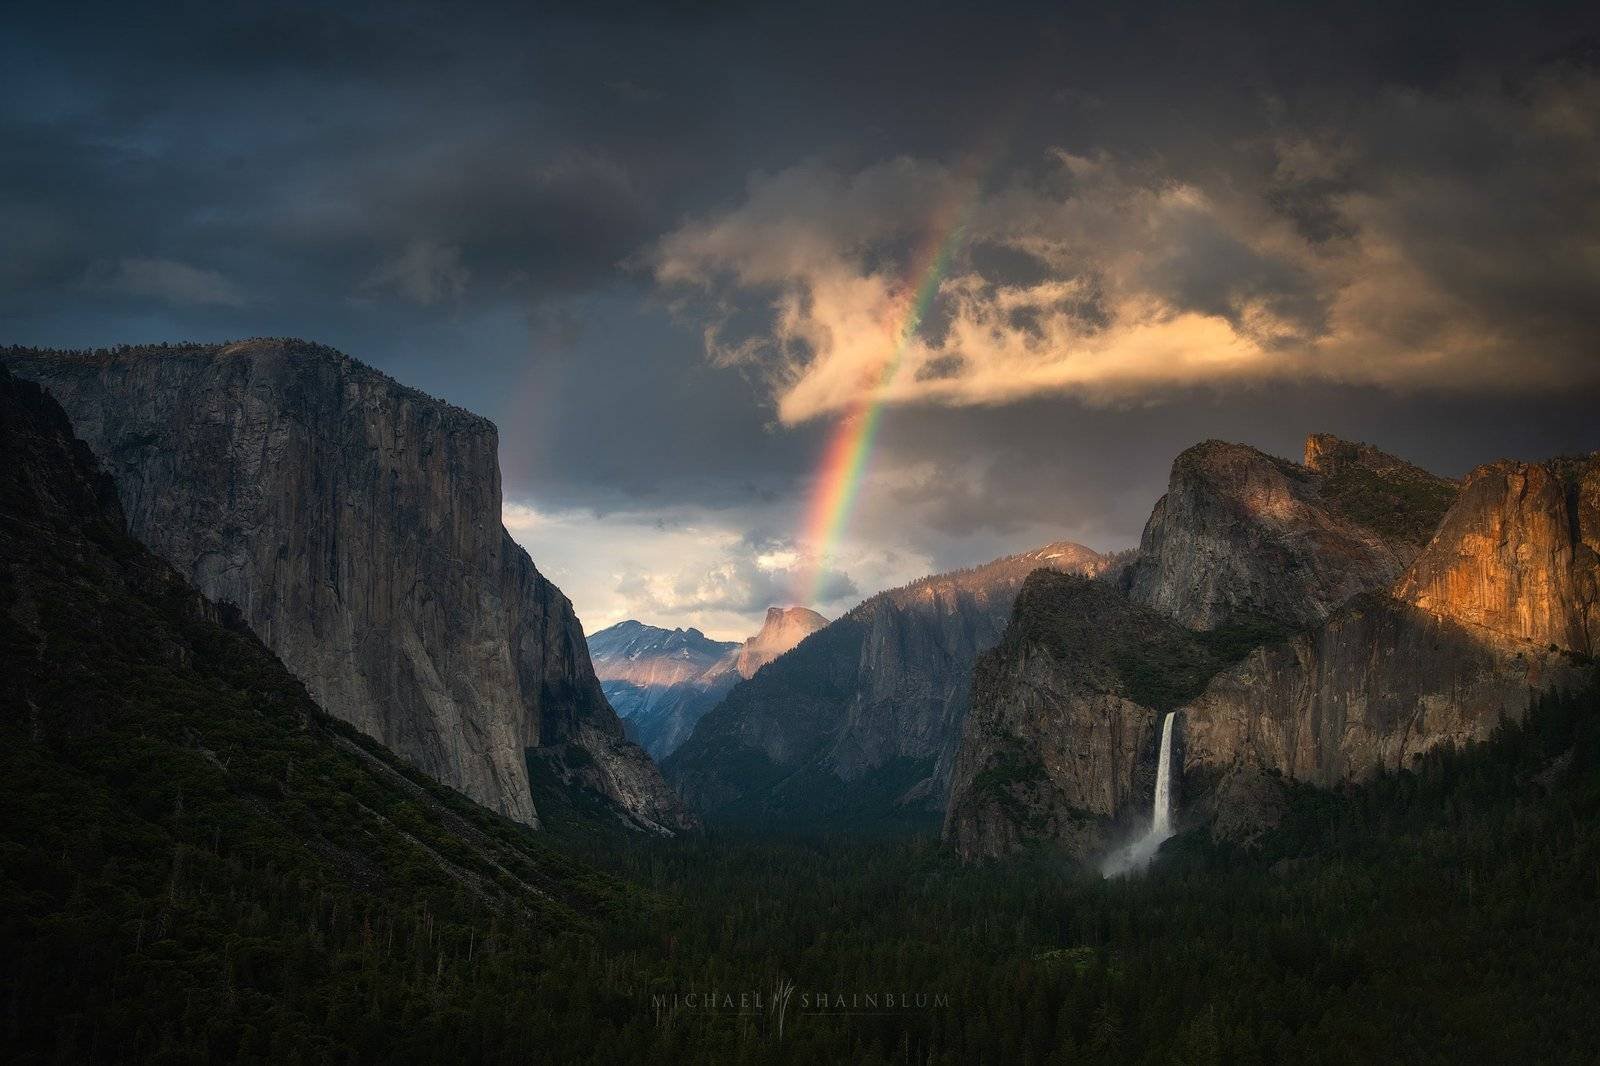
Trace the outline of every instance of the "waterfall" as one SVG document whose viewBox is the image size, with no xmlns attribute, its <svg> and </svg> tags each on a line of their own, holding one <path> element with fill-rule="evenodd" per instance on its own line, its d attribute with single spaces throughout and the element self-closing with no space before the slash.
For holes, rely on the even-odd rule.
<svg viewBox="0 0 1600 1066">
<path fill-rule="evenodd" d="M 1172 835 L 1170 811 L 1171 797 L 1170 765 L 1171 761 L 1171 740 L 1175 712 L 1169 712 L 1164 716 L 1158 759 L 1158 765 L 1154 799 L 1154 809 L 1150 834 L 1160 840 L 1164 840 Z"/>
<path fill-rule="evenodd" d="M 1176 711 L 1165 714 L 1163 719 L 1159 749 L 1152 818 L 1149 830 L 1125 847 L 1120 849 L 1107 858 L 1101 868 L 1103 875 L 1110 877 L 1124 874 L 1147 866 L 1162 843 L 1173 835 L 1171 815 L 1172 766 L 1172 736 Z"/>
</svg>

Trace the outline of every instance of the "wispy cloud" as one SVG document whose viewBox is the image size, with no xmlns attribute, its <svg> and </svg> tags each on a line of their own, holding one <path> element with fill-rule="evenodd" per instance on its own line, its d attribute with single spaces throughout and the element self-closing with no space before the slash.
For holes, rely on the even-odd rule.
<svg viewBox="0 0 1600 1066">
<path fill-rule="evenodd" d="M 428 240 L 415 240 L 410 243 L 403 252 L 379 265 L 361 284 L 359 290 L 364 295 L 369 296 L 385 292 L 394 292 L 422 307 L 459 301 L 465 293 L 472 274 L 463 261 L 461 248 L 453 245 L 442 245 Z"/>
<path fill-rule="evenodd" d="M 710 516 L 685 512 L 657 515 L 611 513 L 602 518 L 580 511 L 544 513 L 524 503 L 507 502 L 502 513 L 507 528 L 573 600 L 588 632 L 630 618 L 661 625 L 693 625 L 721 639 L 743 639 L 756 631 L 768 606 L 790 606 L 803 556 L 802 548 L 786 537 L 747 532 Z M 877 589 L 898 584 L 925 571 L 927 560 L 906 560 L 902 567 L 885 570 L 883 560 L 854 553 L 826 573 L 815 607 L 833 617 Z M 865 575 L 863 588 L 846 569 L 859 566 Z"/>
<path fill-rule="evenodd" d="M 221 273 L 170 259 L 137 257 L 126 257 L 113 263 L 103 262 L 91 268 L 87 281 L 90 288 L 156 300 L 176 306 L 210 306 L 242 307 L 248 302 L 243 291 Z"/>
</svg>

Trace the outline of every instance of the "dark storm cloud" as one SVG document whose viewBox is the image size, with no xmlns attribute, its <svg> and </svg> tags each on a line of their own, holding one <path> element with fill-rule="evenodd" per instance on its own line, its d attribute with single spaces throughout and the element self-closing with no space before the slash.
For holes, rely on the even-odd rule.
<svg viewBox="0 0 1600 1066">
<path fill-rule="evenodd" d="M 1592 255 L 1600 223 L 1600 73 L 1586 65 L 1558 62 L 1527 67 L 1516 84 L 1483 75 L 1431 92 L 1380 86 L 1331 129 L 1319 113 L 1262 106 L 1257 129 L 1199 153 L 1171 150 L 1160 157 L 1047 150 L 1053 172 L 1008 171 L 980 184 L 936 160 L 901 157 L 854 171 L 812 161 L 754 179 L 742 203 L 685 224 L 662 240 L 656 252 L 656 276 L 666 285 L 705 293 L 714 309 L 770 306 L 770 319 L 743 336 L 718 322 L 716 346 L 768 365 L 784 422 L 798 423 L 851 409 L 870 393 L 894 403 L 999 404 L 1055 392 L 1111 403 L 1265 378 L 1436 390 L 1552 392 L 1600 385 L 1595 346 L 1600 265 Z M 927 283 L 906 247 L 946 240 L 936 223 L 961 202 L 967 246 L 951 251 L 924 326 L 897 348 L 896 363 L 908 372 L 882 386 L 881 324 L 904 318 L 905 294 Z M 1018 270 L 1031 257 L 1048 269 Z"/>
<path fill-rule="evenodd" d="M 620 511 L 668 510 L 687 503 L 715 511 L 760 509 L 786 498 L 809 472 L 823 441 L 821 426 L 794 433 L 776 432 L 762 385 L 736 369 L 718 369 L 705 360 L 699 334 L 677 326 L 663 308 L 641 307 L 625 296 L 566 302 L 562 317 L 536 326 L 548 338 L 500 385 L 509 416 L 500 420 L 507 485 L 559 508 L 585 508 L 603 516 Z"/>
<path fill-rule="evenodd" d="M 367 18 L 329 7 L 302 8 L 271 7 L 238 9 L 233 17 L 214 23 L 203 19 L 187 20 L 186 30 L 162 35 L 165 60 L 215 74 L 242 71 L 255 73 L 287 70 L 333 75 L 351 71 L 397 80 L 425 65 L 437 65 L 453 58 L 439 31 L 447 26 L 447 18 L 438 16 L 409 24 L 385 20 L 379 12 L 368 11 Z"/>
<path fill-rule="evenodd" d="M 1597 448 L 1593 393 L 1533 398 L 1398 395 L 1376 388 L 1339 388 L 1326 393 L 1273 384 L 1224 396 L 1203 395 L 1149 409 L 1095 408 L 1070 399 L 1041 399 L 1007 407 L 1003 415 L 982 408 L 897 410 L 884 417 L 879 465 L 913 472 L 884 492 L 884 503 L 861 517 L 871 537 L 892 538 L 896 527 L 924 530 L 920 543 L 940 566 L 954 566 L 1061 538 L 1076 539 L 1102 550 L 1134 546 L 1157 498 L 1165 491 L 1170 464 L 1179 451 L 1205 438 L 1240 441 L 1297 461 L 1309 432 L 1327 432 L 1372 443 L 1447 476 L 1463 476 L 1472 466 L 1506 456 L 1539 459 Z"/>
<path fill-rule="evenodd" d="M 41 299 L 71 304 L 62 287 L 99 261 L 153 255 L 216 270 L 220 258 L 253 259 L 241 283 L 276 298 L 316 304 L 342 299 L 418 246 L 460 250 L 464 296 L 486 304 L 609 283 L 622 259 L 663 224 L 636 172 L 660 173 L 655 147 L 606 114 L 638 107 L 604 88 L 601 69 L 550 90 L 572 41 L 553 40 L 538 26 L 509 27 L 505 38 L 443 12 L 376 8 L 357 18 L 317 11 L 230 9 L 154 12 L 108 8 L 14 37 L 6 49 L 5 140 L 30 166 L 8 170 L 4 180 L 5 222 L 31 254 L 12 270 L 41 284 L 8 290 L 5 310 L 42 318 Z M 576 87 L 587 93 L 592 126 L 555 105 Z M 398 285 L 395 297 L 414 297 L 416 286 Z"/>
<path fill-rule="evenodd" d="M 1238 329 L 1246 326 L 1241 310 L 1248 307 L 1263 307 L 1270 314 L 1290 326 L 1296 335 L 1315 336 L 1325 328 L 1325 306 L 1314 279 L 1296 264 L 1254 249 L 1226 231 L 1214 218 L 1197 214 L 1174 224 L 1165 242 L 1169 250 L 1151 263 L 1144 280 L 1154 290 L 1170 298 L 1175 306 L 1226 319 Z"/>
<path fill-rule="evenodd" d="M 917 192 L 981 157 L 975 215 L 994 231 L 966 254 L 980 308 L 1008 289 L 1038 290 L 992 320 L 1022 338 L 1045 338 L 1053 315 L 1084 335 L 1114 336 L 1127 279 L 1174 312 L 1217 317 L 1288 365 L 1294 345 L 1348 330 L 1351 307 L 1379 339 L 1305 365 L 1387 368 L 1457 323 L 1467 364 L 1456 383 L 1373 372 L 1356 384 L 1298 376 L 1123 396 L 1108 404 L 1028 391 L 957 409 L 922 399 L 889 409 L 853 529 L 879 553 L 955 566 L 1064 534 L 1113 547 L 1136 535 L 1176 449 L 1203 436 L 1246 440 L 1289 453 L 1312 428 L 1361 435 L 1453 473 L 1496 454 L 1592 448 L 1596 302 L 1595 12 L 1573 5 L 1107 5 L 684 5 L 42 5 L 11 13 L 0 49 L 0 341 L 70 345 L 261 334 L 312 335 L 500 422 L 508 493 L 525 502 L 651 529 L 651 519 L 781 536 L 795 529 L 829 426 L 780 419 L 780 400 L 799 378 L 761 345 L 782 280 L 686 294 L 657 287 L 659 249 L 694 227 L 729 218 L 773 187 L 772 215 L 790 226 L 756 250 L 796 255 L 819 248 L 886 275 L 916 244 Z M 734 539 L 725 558 L 733 591 L 701 597 L 735 611 L 778 591 L 758 544 Z M 919 366 L 914 385 L 947 394 L 972 386 L 984 353 L 950 349 Z M 1050 212 L 1072 204 L 1107 211 L 1077 220 L 1072 255 L 1025 245 Z M 861 216 L 841 221 L 837 210 L 866 175 L 893 175 L 860 195 Z M 1522 377 L 1546 389 L 1501 402 L 1483 393 Z M 941 340 L 959 319 L 945 295 L 927 325 Z M 869 230 L 899 212 L 909 221 L 872 246 Z"/>
<path fill-rule="evenodd" d="M 687 5 L 676 8 L 491 7 L 234 5 L 126 8 L 36 8 L 16 24 L 9 49 L 6 143 L 30 163 L 5 175 L 6 224 L 29 254 L 9 269 L 38 273 L 39 286 L 11 286 L 7 312 L 26 304 L 33 320 L 93 263 L 145 255 L 219 271 L 240 258 L 238 284 L 306 301 L 347 296 L 396 263 L 427 249 L 457 250 L 462 300 L 531 300 L 627 278 L 616 266 L 685 215 L 735 197 L 752 169 L 778 169 L 814 155 L 860 165 L 901 153 L 945 159 L 1006 128 L 1005 161 L 1028 165 L 1045 146 L 1205 155 L 1260 125 L 1263 95 L 1347 102 L 1379 76 L 1433 83 L 1492 44 L 1523 62 L 1538 20 L 1461 16 L 1427 33 L 1428 13 L 1287 18 L 1270 7 L 1224 20 L 1177 5 L 1150 5 L 1139 17 L 1023 8 L 977 12 L 919 7 L 797 11 L 782 5 Z M 1334 226 L 1301 186 L 1280 194 L 1312 226 Z M 397 284 L 396 299 L 427 292 L 428 286 Z"/>
</svg>

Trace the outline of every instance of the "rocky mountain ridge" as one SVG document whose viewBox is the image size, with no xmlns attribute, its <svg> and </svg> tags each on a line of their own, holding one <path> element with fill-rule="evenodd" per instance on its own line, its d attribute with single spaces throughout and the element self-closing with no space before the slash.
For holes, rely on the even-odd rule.
<svg viewBox="0 0 1600 1066">
<path fill-rule="evenodd" d="M 627 734 L 657 759 L 663 759 L 685 740 L 694 725 L 739 679 L 733 664 L 743 645 L 738 642 L 712 640 L 696 629 L 665 629 L 627 620 L 588 636 L 588 646 L 604 694 L 623 722 Z"/>
<path fill-rule="evenodd" d="M 1431 540 L 1389 591 L 1356 598 L 1322 624 L 1283 643 L 1265 646 L 1219 677 L 1184 713 L 1185 769 L 1264 770 L 1325 786 L 1385 769 L 1402 769 L 1434 747 L 1485 739 L 1502 720 L 1518 720 L 1538 692 L 1579 687 L 1592 672 L 1600 555 L 1600 455 L 1541 463 L 1502 461 L 1474 469 Z"/>
<path fill-rule="evenodd" d="M 590 635 L 587 642 L 597 675 L 604 682 L 610 679 L 627 680 L 641 685 L 665 687 L 695 678 L 742 648 L 740 642 L 712 640 L 695 628 L 666 629 L 627 619 Z"/>
<path fill-rule="evenodd" d="M 1149 812 L 1160 714 L 1196 694 L 1224 660 L 1212 635 L 1187 629 L 1150 608 L 1134 603 L 1108 584 L 1042 570 L 1027 578 L 1001 643 L 978 659 L 973 679 L 972 702 L 952 778 L 950 806 L 945 821 L 947 839 L 965 856 L 995 856 L 1047 842 L 1079 855 L 1104 849 L 1118 825 Z"/>
<path fill-rule="evenodd" d="M 1100 575 L 1119 560 L 1066 541 L 970 569 L 937 575 L 873 596 L 737 686 L 698 725 L 693 735 L 663 766 L 690 804 L 723 817 L 787 817 L 798 823 L 850 814 L 866 820 L 899 812 L 931 812 L 942 808 L 977 656 L 998 641 L 1025 577 L 1039 567 Z"/>
<path fill-rule="evenodd" d="M 16 374 L 43 383 L 112 474 L 132 532 L 209 597 L 238 604 L 246 621 L 304 682 L 319 705 L 486 806 L 530 825 L 539 821 L 530 790 L 530 760 L 536 760 L 567 786 L 593 792 L 638 827 L 667 832 L 693 824 L 642 749 L 627 741 L 597 682 L 572 604 L 538 570 L 502 526 L 497 433 L 492 423 L 405 386 L 334 350 L 300 341 L 262 339 L 229 344 L 66 352 L 9 349 L 0 355 Z"/>
<path fill-rule="evenodd" d="M 797 606 L 784 608 L 775 606 L 769 607 L 760 630 L 743 643 L 733 661 L 733 668 L 739 677 L 747 680 L 754 677 L 760 669 L 796 646 L 808 636 L 828 624 L 828 619 L 813 610 Z"/>
<path fill-rule="evenodd" d="M 769 607 L 760 630 L 743 642 L 712 641 L 695 628 L 668 630 L 629 620 L 590 636 L 590 651 L 604 692 L 623 721 L 628 734 L 657 759 L 665 759 L 687 739 L 699 720 L 741 680 L 753 677 L 760 669 L 827 624 L 827 618 L 805 607 Z"/>
<path fill-rule="evenodd" d="M 1193 628 L 1209 629 L 1243 620 L 1263 620 L 1294 629 L 1316 624 L 1355 594 L 1389 586 L 1421 548 L 1416 529 L 1430 533 L 1455 495 L 1455 484 L 1365 445 L 1350 444 L 1324 434 L 1308 439 L 1304 464 L 1291 463 L 1244 445 L 1211 440 L 1189 448 L 1174 460 L 1167 493 L 1156 503 L 1142 536 L 1139 554 L 1126 579 L 1130 598 Z"/>
<path fill-rule="evenodd" d="M 1168 491 L 1148 523 L 1140 557 L 1123 578 L 1128 603 L 1102 602 L 1047 584 L 1022 601 L 1004 643 L 980 664 L 945 835 L 969 858 L 1047 843 L 1084 855 L 1104 846 L 1120 821 L 1147 817 L 1156 728 L 1166 710 L 1180 711 L 1179 750 L 1185 785 L 1195 785 L 1196 814 L 1215 815 L 1224 832 L 1247 836 L 1273 815 L 1276 775 L 1325 786 L 1404 766 L 1434 746 L 1483 739 L 1502 718 L 1518 718 L 1538 691 L 1579 684 L 1590 672 L 1599 521 L 1596 458 L 1542 464 L 1498 463 L 1476 470 L 1459 486 L 1367 446 L 1313 434 L 1301 465 L 1241 446 L 1208 442 L 1179 455 Z M 1165 652 L 1183 641 L 1143 641 L 1141 672 L 1203 677 L 1176 701 L 1091 682 L 1104 650 L 1063 635 L 1116 624 L 1133 607 L 1148 607 L 1191 634 L 1201 646 L 1175 659 Z M 1100 740 L 1111 727 L 1136 743 L 1108 746 Z"/>
</svg>

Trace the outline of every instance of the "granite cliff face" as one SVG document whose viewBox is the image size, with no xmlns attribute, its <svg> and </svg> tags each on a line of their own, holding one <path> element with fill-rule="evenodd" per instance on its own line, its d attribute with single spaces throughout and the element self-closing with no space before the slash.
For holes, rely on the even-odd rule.
<svg viewBox="0 0 1600 1066">
<path fill-rule="evenodd" d="M 1540 464 L 1502 462 L 1475 469 L 1430 542 L 1396 583 L 1391 593 L 1362 597 L 1341 608 L 1328 622 L 1285 643 L 1263 647 L 1223 675 L 1185 712 L 1186 768 L 1270 769 L 1323 786 L 1383 769 L 1401 768 L 1433 746 L 1484 739 L 1502 719 L 1519 719 L 1538 691 L 1577 686 L 1593 669 L 1600 568 L 1600 456 Z"/>
<path fill-rule="evenodd" d="M 1432 544 L 1412 565 L 1394 592 L 1398 598 L 1446 618 L 1500 635 L 1592 656 L 1600 651 L 1600 456 L 1535 464 L 1504 461 L 1481 467 L 1470 474 L 1459 504 L 1449 512 Z"/>
<path fill-rule="evenodd" d="M 1459 487 L 1367 446 L 1320 435 L 1308 439 L 1304 466 L 1231 445 L 1203 444 L 1178 458 L 1169 491 L 1147 525 L 1143 551 L 1123 582 L 1132 604 L 1067 594 L 1046 584 L 1019 604 L 1013 635 L 981 663 L 945 831 L 965 856 L 992 855 L 1047 841 L 1083 856 L 1102 846 L 1134 794 L 1150 804 L 1140 767 L 1154 758 L 1156 711 L 1177 708 L 1181 765 L 1198 814 L 1215 816 L 1214 831 L 1245 838 L 1272 818 L 1278 800 L 1270 773 L 1325 786 L 1408 765 L 1431 747 L 1482 739 L 1504 718 L 1520 718 L 1534 693 L 1577 684 L 1592 670 L 1600 514 L 1600 460 L 1494 464 L 1476 471 Z M 1123 653 L 1174 684 L 1159 693 L 1084 681 L 1099 669 L 1086 631 L 1118 626 L 1133 605 L 1146 606 L 1187 628 L 1191 639 L 1128 641 Z M 1030 768 L 1028 782 L 1016 780 L 1017 766 Z"/>
<path fill-rule="evenodd" d="M 212 599 L 231 601 L 323 707 L 484 805 L 525 823 L 538 823 L 529 785 L 529 758 L 543 761 L 566 785 L 595 791 L 635 825 L 665 831 L 691 822 L 642 750 L 627 741 L 596 680 L 571 603 L 537 569 L 501 526 L 496 430 L 488 421 L 428 397 L 332 350 L 296 341 L 256 340 L 237 344 L 69 353 L 8 350 L 3 358 L 17 375 L 40 381 L 58 401 L 113 476 L 132 532 Z"/>
<path fill-rule="evenodd" d="M 999 640 L 1026 575 L 1041 568 L 1097 574 L 1111 564 L 1109 559 L 1079 545 L 1061 543 L 969 570 L 932 577 L 870 598 L 737 686 L 698 725 L 693 735 L 663 767 L 691 805 L 727 817 L 832 818 L 847 810 L 863 820 L 909 810 L 928 812 L 942 810 L 968 700 L 973 662 Z"/>
<path fill-rule="evenodd" d="M 1431 748 L 1485 739 L 1502 720 L 1519 720 L 1536 692 L 1576 685 L 1586 670 L 1579 659 L 1543 644 L 1473 629 L 1377 592 L 1344 605 L 1327 623 L 1284 642 L 1264 646 L 1221 675 L 1183 712 L 1180 723 L 1185 741 L 1184 770 L 1274 770 L 1286 777 L 1326 787 L 1407 766 Z"/>
<path fill-rule="evenodd" d="M 762 628 L 741 646 L 733 662 L 734 670 L 740 678 L 751 679 L 764 666 L 795 647 L 808 636 L 828 624 L 828 620 L 819 613 L 803 607 L 769 607 Z"/>
<path fill-rule="evenodd" d="M 666 757 L 686 739 L 696 723 L 740 678 L 732 665 L 743 647 L 740 643 L 711 640 L 695 628 L 666 630 L 629 619 L 589 636 L 588 644 L 595 670 L 607 699 L 623 721 L 626 732 L 658 760 Z"/>
<path fill-rule="evenodd" d="M 447 915 L 467 937 L 514 924 L 539 939 L 576 933 L 625 898 L 622 884 L 535 841 L 498 815 L 469 802 L 317 706 L 300 683 L 227 604 L 214 604 L 127 532 L 115 485 L 48 393 L 0 366 L 0 680 L 0 884 L 6 900 L 0 980 L 7 1002 L 6 1061 L 122 1062 L 251 1058 L 251 1039 L 279 1016 L 291 1026 L 265 1038 L 272 1061 L 314 1057 L 345 1042 L 351 1030 L 333 1006 L 349 988 L 401 990 L 408 973 L 433 994 L 453 995 L 402 946 L 427 915 Z M 233 990 L 202 991 L 232 966 Z M 398 927 L 394 950 L 362 952 Z M 325 1017 L 326 1028 L 304 1029 L 312 1014 Z M 345 914 L 343 936 L 326 916 Z M 286 995 L 287 966 L 299 994 Z"/>
<path fill-rule="evenodd" d="M 1107 584 L 1042 570 L 1027 578 L 1000 645 L 978 658 L 971 703 L 953 775 L 944 836 L 967 858 L 1000 856 L 1030 846 L 1051 845 L 1081 856 L 1105 848 L 1120 827 L 1150 816 L 1160 715 L 1196 693 L 1220 664 L 1220 655 L 1209 636 L 1183 628 L 1151 609 L 1135 604 Z"/>
<path fill-rule="evenodd" d="M 1318 623 L 1355 594 L 1391 585 L 1413 558 L 1456 492 L 1453 484 L 1367 446 L 1319 434 L 1308 441 L 1304 466 L 1273 457 L 1246 446 L 1211 440 L 1184 451 L 1173 464 L 1167 493 L 1158 501 L 1144 531 L 1138 558 L 1127 575 L 1129 597 L 1195 629 L 1211 629 L 1243 620 L 1268 621 L 1293 630 Z"/>
</svg>

